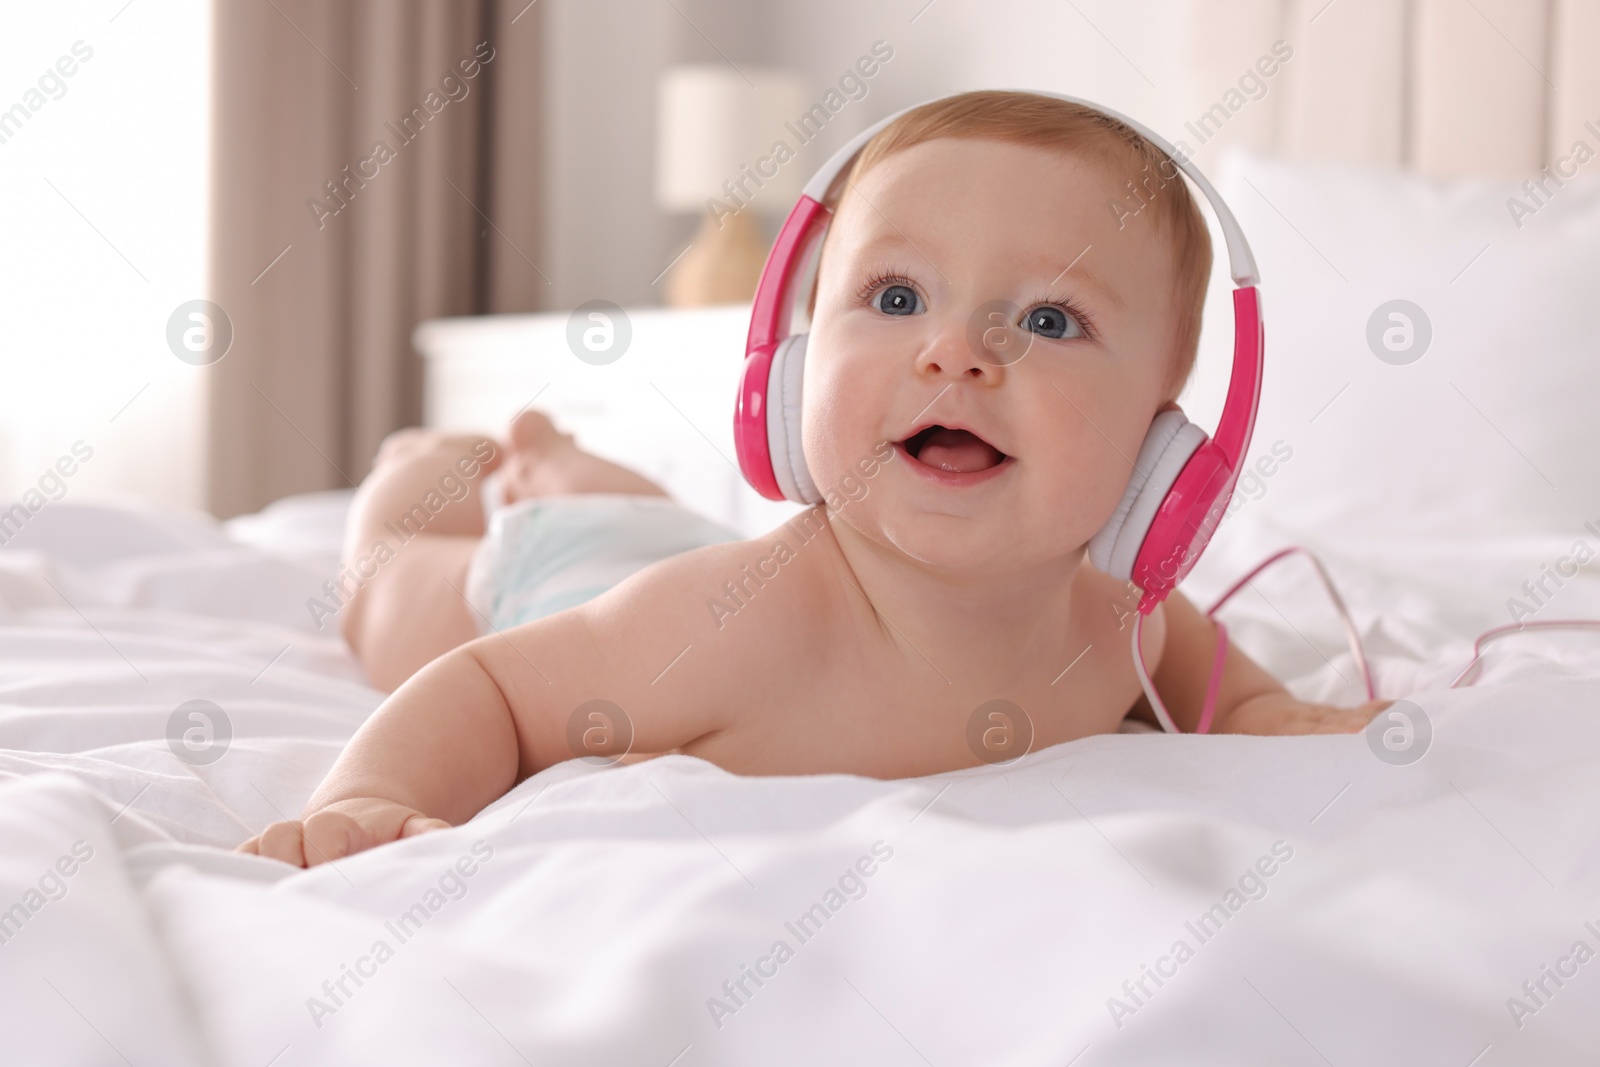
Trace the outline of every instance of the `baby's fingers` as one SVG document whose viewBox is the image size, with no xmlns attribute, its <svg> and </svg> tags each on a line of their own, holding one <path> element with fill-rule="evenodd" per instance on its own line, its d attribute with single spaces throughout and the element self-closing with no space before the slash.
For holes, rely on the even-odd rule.
<svg viewBox="0 0 1600 1067">
<path fill-rule="evenodd" d="M 357 799 L 339 802 L 301 819 L 272 823 L 262 833 L 238 846 L 237 851 L 254 854 L 307 868 L 335 861 L 382 844 L 451 826 L 447 821 L 427 817 L 406 806 L 383 800 Z"/>
<path fill-rule="evenodd" d="M 449 829 L 451 824 L 441 819 L 425 817 L 419 813 L 415 813 L 403 824 L 400 837 L 409 837 L 439 829 Z"/>
<path fill-rule="evenodd" d="M 341 812 L 324 808 L 308 816 L 303 823 L 303 833 L 305 866 L 309 868 L 330 861 L 334 861 L 384 842 L 377 834 L 363 827 L 359 820 Z"/>
<path fill-rule="evenodd" d="M 304 822 L 305 858 L 307 867 L 335 860 L 402 838 L 450 826 L 447 822 L 426 816 L 406 806 L 386 801 L 355 800 L 336 804 L 309 815 Z"/>
<path fill-rule="evenodd" d="M 252 853 L 301 867 L 305 866 L 302 844 L 302 827 L 298 821 L 284 821 L 271 824 L 256 837 L 245 843 L 239 850 Z"/>
<path fill-rule="evenodd" d="M 1376 715 L 1395 701 L 1379 699 L 1366 702 L 1353 707 L 1330 707 L 1325 710 L 1325 717 L 1312 732 L 1323 733 L 1359 733 L 1365 730 Z"/>
<path fill-rule="evenodd" d="M 1380 698 L 1364 702 L 1349 710 L 1348 719 L 1349 723 L 1348 732 L 1356 733 L 1364 731 L 1374 718 L 1385 709 L 1395 703 L 1395 699 L 1384 699 Z"/>
</svg>

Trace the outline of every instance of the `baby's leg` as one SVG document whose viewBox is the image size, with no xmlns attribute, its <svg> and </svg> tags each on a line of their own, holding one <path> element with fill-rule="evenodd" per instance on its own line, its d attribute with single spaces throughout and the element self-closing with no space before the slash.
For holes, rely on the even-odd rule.
<svg viewBox="0 0 1600 1067">
<path fill-rule="evenodd" d="M 482 492 L 483 475 L 496 470 L 505 502 L 547 495 L 594 492 L 665 495 L 664 490 L 638 474 L 582 451 L 541 414 L 525 411 L 514 420 L 504 442 L 418 429 L 400 431 L 384 441 L 372 470 L 353 501 L 345 542 L 344 572 L 366 579 L 340 612 L 342 631 L 376 687 L 391 692 L 429 661 L 478 636 L 478 620 L 465 598 L 467 570 L 486 528 Z M 461 461 L 478 468 L 473 478 L 462 477 Z M 435 514 L 426 506 L 444 503 Z"/>
<path fill-rule="evenodd" d="M 386 439 L 353 501 L 346 527 L 342 573 L 353 576 L 361 584 L 339 613 L 342 632 L 376 687 L 390 692 L 425 663 L 477 635 L 473 619 L 460 594 L 471 557 L 486 528 L 481 497 L 483 476 L 504 462 L 502 447 L 489 439 L 404 429 Z M 476 476 L 463 477 L 461 459 Z M 427 505 L 440 506 L 436 514 Z"/>
</svg>

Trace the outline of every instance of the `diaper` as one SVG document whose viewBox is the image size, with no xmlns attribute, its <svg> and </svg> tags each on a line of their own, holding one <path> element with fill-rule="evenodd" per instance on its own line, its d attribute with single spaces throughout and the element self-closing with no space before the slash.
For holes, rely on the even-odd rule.
<svg viewBox="0 0 1600 1067">
<path fill-rule="evenodd" d="M 487 531 L 469 566 L 466 594 L 481 633 L 502 630 L 558 612 L 590 600 L 653 563 L 694 548 L 743 539 L 739 533 L 682 508 L 667 497 L 600 493 L 539 497 L 502 506 L 491 500 Z"/>
</svg>

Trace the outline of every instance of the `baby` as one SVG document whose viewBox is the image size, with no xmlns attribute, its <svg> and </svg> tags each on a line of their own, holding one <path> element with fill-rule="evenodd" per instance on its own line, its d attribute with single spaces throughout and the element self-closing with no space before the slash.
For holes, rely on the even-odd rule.
<svg viewBox="0 0 1600 1067">
<path fill-rule="evenodd" d="M 353 561 L 413 515 L 420 530 L 376 570 L 342 610 L 341 627 L 377 686 L 394 690 L 352 739 L 298 820 L 275 823 L 240 848 L 305 867 L 468 819 L 527 776 L 577 755 L 618 760 L 681 752 L 748 775 L 847 773 L 882 778 L 916 777 L 991 762 L 991 734 L 1007 757 L 1116 729 L 1128 717 L 1155 722 L 1130 658 L 1128 630 L 1138 592 L 1087 564 L 1086 544 L 1117 506 L 1152 417 L 1174 405 L 1192 367 L 1212 249 L 1185 185 L 1173 180 L 1133 214 L 1126 189 L 1164 157 L 1134 131 L 1066 101 L 998 91 L 946 98 L 910 112 L 878 134 L 826 197 L 834 214 L 819 261 L 804 379 L 804 460 L 829 501 L 752 541 L 685 513 L 644 477 L 583 452 L 536 412 L 518 415 L 503 443 L 408 430 L 388 440 L 355 500 L 345 558 Z M 1212 731 L 1264 734 L 1358 732 L 1388 701 L 1343 708 L 1303 703 L 1232 645 L 1228 646 Z M 1181 730 L 1196 729 L 1216 647 L 1217 628 L 1176 591 L 1147 617 L 1141 645 L 1157 691 Z M 1026 355 L 999 360 L 971 335 L 999 301 L 1012 308 Z M 416 502 L 445 481 L 469 489 L 432 514 Z M 479 495 L 490 470 L 503 506 L 486 510 Z"/>
</svg>

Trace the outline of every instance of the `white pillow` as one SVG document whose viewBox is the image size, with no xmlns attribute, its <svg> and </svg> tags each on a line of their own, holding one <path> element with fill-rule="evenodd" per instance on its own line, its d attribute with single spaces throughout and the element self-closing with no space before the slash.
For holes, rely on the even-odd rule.
<svg viewBox="0 0 1600 1067">
<path fill-rule="evenodd" d="M 1235 492 L 1238 508 L 1291 530 L 1337 539 L 1429 535 L 1467 538 L 1522 533 L 1584 534 L 1584 521 L 1600 522 L 1600 346 L 1593 326 L 1600 303 L 1600 179 L 1573 178 L 1517 225 L 1507 201 L 1538 206 L 1521 187 L 1497 180 L 1432 181 L 1407 172 L 1378 167 L 1292 162 L 1237 152 L 1223 158 L 1216 183 L 1238 218 L 1259 263 L 1266 330 L 1265 377 L 1250 458 L 1277 455 L 1270 474 Z M 1208 303 L 1199 369 L 1181 401 L 1192 418 L 1213 430 L 1231 362 L 1231 284 L 1219 258 Z M 1369 321 L 1380 306 L 1399 298 L 1419 305 L 1431 326 L 1431 340 L 1419 359 L 1401 365 L 1380 359 L 1368 342 Z M 1404 343 L 1404 321 L 1386 318 L 1376 330 Z"/>
</svg>

